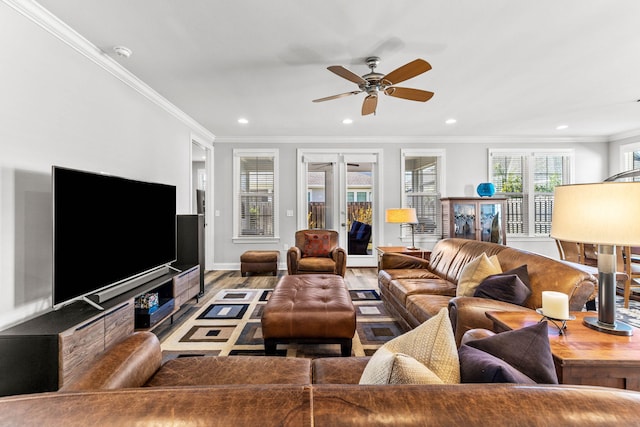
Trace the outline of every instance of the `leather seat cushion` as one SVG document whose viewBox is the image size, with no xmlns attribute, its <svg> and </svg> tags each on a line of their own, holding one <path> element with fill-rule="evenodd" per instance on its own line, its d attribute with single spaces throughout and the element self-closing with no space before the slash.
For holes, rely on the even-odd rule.
<svg viewBox="0 0 640 427">
<path fill-rule="evenodd" d="M 397 279 L 390 282 L 389 286 L 389 290 L 398 300 L 404 304 L 406 304 L 406 298 L 410 295 L 423 293 L 433 295 L 445 295 L 451 297 L 455 296 L 457 286 L 441 278 L 433 279 Z"/>
<path fill-rule="evenodd" d="M 324 257 L 302 257 L 298 262 L 298 271 L 313 272 L 331 272 L 335 270 L 335 262 L 332 258 Z"/>
<path fill-rule="evenodd" d="M 406 305 L 406 310 L 420 323 L 422 323 L 434 316 L 437 315 L 440 310 L 447 307 L 452 297 L 450 296 L 418 294 L 407 296 Z"/>
<path fill-rule="evenodd" d="M 389 270 L 379 270 L 378 280 L 380 284 L 386 285 L 393 280 L 398 279 L 404 278 L 425 279 L 425 278 L 432 279 L 440 279 L 439 276 L 425 269 L 393 269 Z"/>
</svg>

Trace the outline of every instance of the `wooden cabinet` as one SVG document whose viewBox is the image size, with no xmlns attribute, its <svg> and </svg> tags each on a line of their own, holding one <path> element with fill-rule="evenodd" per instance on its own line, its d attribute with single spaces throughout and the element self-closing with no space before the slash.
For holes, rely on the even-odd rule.
<svg viewBox="0 0 640 427">
<path fill-rule="evenodd" d="M 7 395 L 50 391 L 54 391 L 83 371 L 85 367 L 103 353 L 105 349 L 133 333 L 133 320 L 134 306 L 132 297 L 105 305 L 105 312 L 100 311 L 85 303 L 78 301 L 0 332 L 0 395 Z"/>
<path fill-rule="evenodd" d="M 506 233 L 504 215 L 506 211 L 506 198 L 487 197 L 483 198 L 463 198 L 451 197 L 441 199 L 442 207 L 442 222 L 443 238 L 460 238 L 506 244 Z"/>
<path fill-rule="evenodd" d="M 190 299 L 200 295 L 200 265 L 189 267 L 177 275 L 173 279 L 173 286 L 176 303 L 176 306 L 180 306 Z"/>
</svg>

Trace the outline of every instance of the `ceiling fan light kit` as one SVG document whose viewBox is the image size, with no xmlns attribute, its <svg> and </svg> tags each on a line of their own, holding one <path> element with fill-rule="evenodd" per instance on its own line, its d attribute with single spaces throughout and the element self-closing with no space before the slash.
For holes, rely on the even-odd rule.
<svg viewBox="0 0 640 427">
<path fill-rule="evenodd" d="M 375 68 L 379 65 L 380 57 L 370 57 L 365 60 L 367 65 L 370 69 L 370 73 L 360 76 L 339 65 L 329 66 L 327 69 L 337 75 L 358 85 L 359 90 L 317 99 L 312 102 L 322 102 L 358 94 L 365 92 L 367 95 L 363 101 L 362 110 L 362 115 L 375 114 L 377 108 L 378 98 L 380 91 L 386 95 L 404 99 L 422 102 L 426 102 L 433 97 L 434 93 L 418 89 L 395 86 L 396 84 L 412 78 L 430 70 L 431 66 L 428 62 L 422 59 L 417 59 L 408 63 L 385 75 L 380 73 L 375 72 Z"/>
</svg>

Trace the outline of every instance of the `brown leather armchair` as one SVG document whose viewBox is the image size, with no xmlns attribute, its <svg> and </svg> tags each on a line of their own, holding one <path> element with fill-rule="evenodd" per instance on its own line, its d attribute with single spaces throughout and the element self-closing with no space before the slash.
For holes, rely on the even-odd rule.
<svg viewBox="0 0 640 427">
<path fill-rule="evenodd" d="M 342 248 L 338 247 L 338 234 L 335 230 L 314 229 L 298 230 L 295 235 L 295 245 L 290 248 L 287 253 L 287 260 L 288 274 L 292 275 L 299 274 L 336 274 L 344 277 L 346 269 L 346 251 Z"/>
</svg>

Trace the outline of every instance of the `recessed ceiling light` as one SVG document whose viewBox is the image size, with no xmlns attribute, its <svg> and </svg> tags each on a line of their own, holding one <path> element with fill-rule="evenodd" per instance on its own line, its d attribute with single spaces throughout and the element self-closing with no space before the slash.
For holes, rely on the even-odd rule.
<svg viewBox="0 0 640 427">
<path fill-rule="evenodd" d="M 344 124 L 352 124 L 353 122 L 353 120 L 349 118 L 345 118 L 342 122 Z"/>
<path fill-rule="evenodd" d="M 132 55 L 132 50 L 124 46 L 116 46 L 112 49 L 117 55 L 121 57 L 128 58 Z"/>
<path fill-rule="evenodd" d="M 568 128 L 570 126 L 566 125 L 560 125 L 555 128 L 558 130 L 563 130 Z"/>
<path fill-rule="evenodd" d="M 457 120 L 453 118 L 450 118 L 445 121 L 446 124 L 453 124 L 457 122 Z"/>
<path fill-rule="evenodd" d="M 240 124 L 247 124 L 249 123 L 248 119 L 244 118 L 240 118 L 236 121 Z"/>
</svg>

